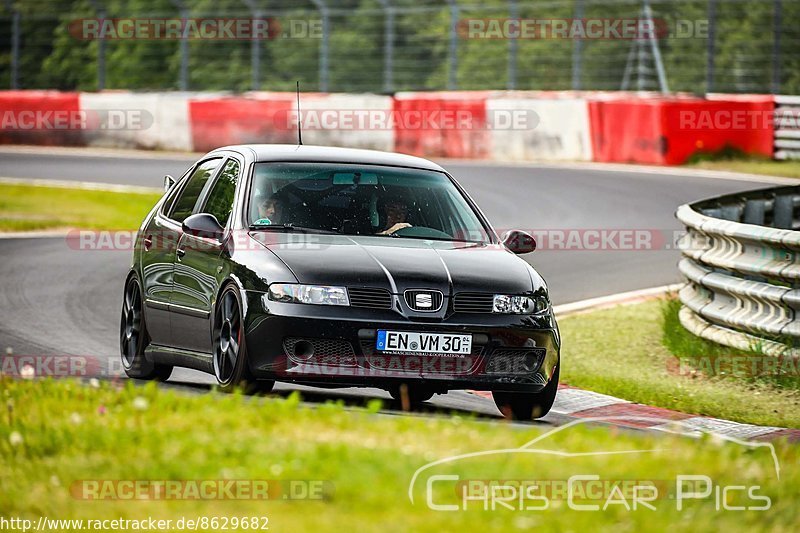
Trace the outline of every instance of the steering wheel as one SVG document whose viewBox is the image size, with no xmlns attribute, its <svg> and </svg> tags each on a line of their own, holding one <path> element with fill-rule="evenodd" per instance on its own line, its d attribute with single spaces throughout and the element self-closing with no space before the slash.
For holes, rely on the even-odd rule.
<svg viewBox="0 0 800 533">
<path fill-rule="evenodd" d="M 396 231 L 392 234 L 402 237 L 435 238 L 436 239 L 452 239 L 452 236 L 442 231 L 433 228 L 422 226 L 412 226 L 403 228 Z"/>
</svg>

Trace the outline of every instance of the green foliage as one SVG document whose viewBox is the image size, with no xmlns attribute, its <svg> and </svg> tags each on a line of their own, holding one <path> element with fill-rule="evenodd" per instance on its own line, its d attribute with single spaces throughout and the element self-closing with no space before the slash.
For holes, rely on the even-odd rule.
<svg viewBox="0 0 800 533">
<path fill-rule="evenodd" d="M 509 89 L 511 53 L 516 48 L 516 89 L 572 89 L 574 60 L 580 58 L 579 87 L 584 89 L 619 90 L 634 41 L 627 39 L 522 38 L 514 42 L 506 38 L 469 38 L 463 30 L 469 20 L 486 19 L 501 21 L 512 17 L 508 0 L 459 1 L 456 21 L 455 58 L 451 57 L 452 12 L 446 1 L 391 0 L 394 8 L 392 90 L 440 90 L 450 87 L 451 64 L 455 61 L 455 89 Z M 298 79 L 306 91 L 320 89 L 323 36 L 312 29 L 321 27 L 322 11 L 310 1 L 255 1 L 281 30 L 269 40 L 189 40 L 188 45 L 188 87 L 193 90 L 247 91 L 253 87 L 252 55 L 260 56 L 257 86 L 264 90 L 291 90 Z M 800 93 L 800 28 L 785 21 L 796 20 L 800 13 L 799 0 L 783 0 L 779 40 L 775 41 L 775 2 L 716 1 L 714 53 L 714 92 L 771 92 L 774 77 L 780 80 L 781 94 Z M 22 35 L 19 78 L 22 88 L 97 89 L 100 41 L 78 39 L 68 30 L 74 20 L 99 16 L 90 0 L 32 0 L 16 3 L 22 15 Z M 328 1 L 330 32 L 328 38 L 329 90 L 343 92 L 383 92 L 387 12 L 377 0 Z M 654 18 L 665 23 L 672 33 L 658 41 L 671 91 L 707 92 L 709 0 L 658 0 L 651 3 Z M 106 58 L 106 89 L 177 90 L 181 68 L 181 46 L 177 40 L 107 40 L 104 47 Z M 584 19 L 641 19 L 641 3 L 629 0 L 528 2 L 518 1 L 518 16 L 524 19 L 572 19 L 581 5 Z M 99 3 L 109 18 L 178 18 L 180 14 L 171 0 L 105 0 Z M 248 18 L 254 15 L 242 0 L 185 0 L 188 18 Z M 11 39 L 0 40 L 0 83 L 10 82 Z M 647 50 L 645 89 L 657 89 L 654 65 Z M 8 10 L 0 16 L 0 35 L 9 36 L 12 28 Z M 632 88 L 638 87 L 634 70 Z"/>
</svg>

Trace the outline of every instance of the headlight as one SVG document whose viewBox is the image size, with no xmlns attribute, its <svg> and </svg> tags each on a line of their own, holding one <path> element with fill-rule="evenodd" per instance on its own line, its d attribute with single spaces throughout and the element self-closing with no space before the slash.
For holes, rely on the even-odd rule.
<svg viewBox="0 0 800 533">
<path fill-rule="evenodd" d="M 299 303 L 321 305 L 330 305 L 349 306 L 349 300 L 346 289 L 343 287 L 290 284 L 273 284 L 269 286 L 268 298 L 273 301 L 293 303 Z"/>
<path fill-rule="evenodd" d="M 546 311 L 549 307 L 549 303 L 546 297 L 542 296 L 533 297 L 505 295 L 495 295 L 493 303 L 493 312 L 505 314 L 538 314 Z"/>
</svg>

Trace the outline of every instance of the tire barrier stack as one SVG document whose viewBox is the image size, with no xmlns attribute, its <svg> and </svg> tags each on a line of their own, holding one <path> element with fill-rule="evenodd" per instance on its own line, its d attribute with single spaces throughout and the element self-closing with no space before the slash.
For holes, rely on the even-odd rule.
<svg viewBox="0 0 800 533">
<path fill-rule="evenodd" d="M 682 257 L 678 268 L 688 282 L 679 292 L 682 307 L 679 314 L 681 325 L 694 334 L 717 343 L 740 349 L 782 356 L 800 354 L 800 218 L 800 186 L 788 186 L 729 195 L 680 206 L 675 214 L 688 230 L 681 243 Z"/>
<path fill-rule="evenodd" d="M 800 97 L 796 96 L 782 96 L 775 96 L 774 158 L 779 160 L 794 159 L 800 159 Z"/>
</svg>

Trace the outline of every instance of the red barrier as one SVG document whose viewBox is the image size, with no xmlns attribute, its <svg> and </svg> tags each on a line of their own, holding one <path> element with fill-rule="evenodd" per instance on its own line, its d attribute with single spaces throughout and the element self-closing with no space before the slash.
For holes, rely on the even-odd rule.
<svg viewBox="0 0 800 533">
<path fill-rule="evenodd" d="M 393 104 L 395 143 L 395 151 L 421 156 L 463 158 L 490 158 L 491 142 L 486 119 L 486 101 L 489 95 L 488 90 L 479 92 L 427 93 L 408 93 L 396 95 Z"/>
<path fill-rule="evenodd" d="M 54 91 L 0 91 L 0 144 L 27 144 L 57 146 L 75 146 L 84 144 L 83 133 L 86 117 L 80 113 L 79 93 L 65 93 Z"/>
<path fill-rule="evenodd" d="M 752 154 L 772 157 L 774 129 L 772 119 L 773 103 L 771 97 L 745 99 L 709 100 L 694 98 L 653 99 L 634 99 L 599 101 L 590 101 L 589 106 L 591 133 L 595 162 L 627 162 L 674 165 L 684 163 L 694 154 L 700 152 L 712 153 L 730 147 Z"/>
<path fill-rule="evenodd" d="M 287 126 L 287 117 L 295 106 L 295 93 L 267 93 L 256 98 L 242 97 L 226 97 L 214 99 L 189 100 L 189 113 L 193 146 L 195 151 L 207 151 L 224 145 L 258 143 L 295 143 L 297 138 L 295 130 Z"/>
</svg>

